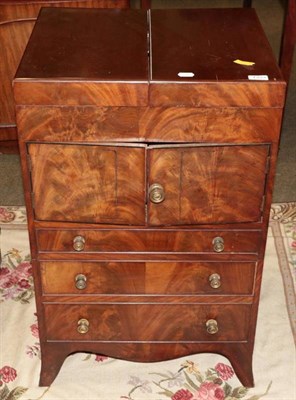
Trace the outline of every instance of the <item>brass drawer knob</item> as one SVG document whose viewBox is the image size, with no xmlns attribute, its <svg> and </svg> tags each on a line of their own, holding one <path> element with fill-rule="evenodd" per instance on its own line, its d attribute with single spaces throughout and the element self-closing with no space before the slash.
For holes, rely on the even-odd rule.
<svg viewBox="0 0 296 400">
<path fill-rule="evenodd" d="M 76 236 L 75 238 L 74 236 L 73 242 L 73 246 L 74 250 L 79 252 L 83 250 L 84 250 L 85 244 L 85 238 L 82 236 Z"/>
<path fill-rule="evenodd" d="M 218 331 L 218 325 L 217 321 L 213 319 L 209 319 L 206 323 L 206 328 L 208 333 L 211 334 L 216 334 Z"/>
<path fill-rule="evenodd" d="M 75 281 L 75 285 L 77 289 L 82 290 L 86 288 L 87 284 L 87 279 L 85 275 L 83 274 L 78 274 L 77 276 L 76 274 Z"/>
<path fill-rule="evenodd" d="M 149 198 L 151 202 L 157 204 L 162 202 L 165 198 L 165 194 L 164 189 L 162 185 L 157 183 L 155 183 L 151 185 L 149 189 Z"/>
<path fill-rule="evenodd" d="M 88 332 L 89 328 L 89 321 L 86 319 L 83 318 L 79 320 L 77 324 L 77 329 L 78 333 L 82 334 L 86 334 Z"/>
<path fill-rule="evenodd" d="M 214 251 L 219 253 L 224 251 L 224 239 L 221 237 L 215 237 L 212 242 Z"/>
<path fill-rule="evenodd" d="M 221 285 L 221 278 L 219 274 L 215 273 L 214 273 L 209 276 L 209 278 L 210 286 L 214 289 L 218 289 Z"/>
</svg>

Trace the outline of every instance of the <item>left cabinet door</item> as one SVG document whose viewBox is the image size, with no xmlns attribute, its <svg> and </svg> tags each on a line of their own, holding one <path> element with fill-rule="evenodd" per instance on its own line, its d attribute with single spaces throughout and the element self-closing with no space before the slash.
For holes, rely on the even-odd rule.
<svg viewBox="0 0 296 400">
<path fill-rule="evenodd" d="M 94 145 L 29 143 L 28 148 L 28 155 L 30 159 L 31 181 L 35 218 L 39 220 L 52 221 L 62 221 L 132 225 L 145 225 L 145 161 L 146 145 L 133 146 L 125 145 Z"/>
</svg>

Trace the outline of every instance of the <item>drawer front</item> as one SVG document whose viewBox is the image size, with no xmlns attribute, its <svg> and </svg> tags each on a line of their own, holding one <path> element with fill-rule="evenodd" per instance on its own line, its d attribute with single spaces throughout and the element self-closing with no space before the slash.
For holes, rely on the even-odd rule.
<svg viewBox="0 0 296 400">
<path fill-rule="evenodd" d="M 40 251 L 67 252 L 108 252 L 112 253 L 125 252 L 154 252 L 158 253 L 167 252 L 202 253 L 259 253 L 262 232 L 258 230 L 249 231 L 245 231 L 191 230 L 110 230 L 108 229 L 100 230 L 37 230 L 37 235 L 38 247 Z"/>
<path fill-rule="evenodd" d="M 27 106 L 18 108 L 18 126 L 23 138 L 27 140 L 40 140 L 50 142 L 78 142 L 91 143 L 95 141 L 118 142 L 123 142 L 184 143 L 188 142 L 209 143 L 244 143 L 273 142 L 277 140 L 280 128 L 282 109 L 246 108 L 242 109 L 230 108 L 155 107 L 108 107 L 104 108 L 94 107 L 53 107 L 47 106 L 41 107 Z"/>
<path fill-rule="evenodd" d="M 171 294 L 175 295 L 190 294 L 208 294 L 212 295 L 219 294 L 252 294 L 256 264 L 251 262 L 239 263 L 220 263 L 214 262 L 202 263 L 180 262 L 94 262 L 63 261 L 59 262 L 40 262 L 42 281 L 43 294 L 141 294 L 156 295 Z"/>
<path fill-rule="evenodd" d="M 72 340 L 85 341 L 89 340 L 123 342 L 131 341 L 135 342 L 175 342 L 228 341 L 245 341 L 248 337 L 248 326 L 252 307 L 248 305 L 199 305 L 193 304 L 189 305 L 153 304 L 111 304 L 81 305 L 73 304 L 65 305 L 52 303 L 44 305 L 47 330 L 47 340 L 59 340 L 63 341 Z M 207 332 L 211 327 L 212 333 Z"/>
</svg>

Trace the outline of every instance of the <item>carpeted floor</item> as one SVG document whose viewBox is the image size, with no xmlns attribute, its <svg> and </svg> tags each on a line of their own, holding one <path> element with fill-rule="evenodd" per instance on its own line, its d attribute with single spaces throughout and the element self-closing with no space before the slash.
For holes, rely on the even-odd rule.
<svg viewBox="0 0 296 400">
<path fill-rule="evenodd" d="M 1 333 L 0 384 L 0 398 L 7 400 L 70 400 L 92 400 L 163 400 L 167 399 L 178 400 L 260 400 L 263 396 L 267 400 L 295 400 L 295 373 L 296 369 L 294 341 L 296 337 L 295 303 L 296 273 L 296 203 L 273 205 L 271 214 L 255 344 L 253 363 L 255 388 L 248 390 L 242 386 L 234 374 L 228 360 L 218 354 L 200 354 L 164 362 L 143 364 L 117 360 L 105 357 L 80 353 L 67 358 L 57 378 L 49 388 L 38 388 L 40 365 L 40 349 L 35 309 L 33 284 L 29 260 L 30 259 L 24 207 L 0 207 L 0 242 L 2 258 L 0 281 Z"/>
</svg>

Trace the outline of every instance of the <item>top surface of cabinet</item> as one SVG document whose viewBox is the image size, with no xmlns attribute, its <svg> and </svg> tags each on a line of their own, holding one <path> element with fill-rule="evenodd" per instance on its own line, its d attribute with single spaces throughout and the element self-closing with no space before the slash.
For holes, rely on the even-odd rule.
<svg viewBox="0 0 296 400">
<path fill-rule="evenodd" d="M 247 80 L 249 75 L 267 75 L 270 81 L 278 80 L 281 76 L 277 67 L 268 42 L 264 34 L 261 26 L 253 9 L 234 8 L 236 9 L 207 9 L 173 10 L 156 10 L 151 12 L 151 45 L 152 49 L 150 81 L 182 81 L 186 80 L 201 81 L 219 81 L 228 80 L 232 81 Z M 235 59 L 255 63 L 251 66 L 241 65 L 234 63 Z M 191 72 L 195 75 L 191 78 L 179 76 L 183 72 Z"/>
<path fill-rule="evenodd" d="M 147 81 L 147 17 L 145 11 L 137 10 L 80 9 L 70 8 L 61 9 L 45 8 L 41 11 L 16 77 L 29 78 L 71 78 L 107 81 Z"/>
<path fill-rule="evenodd" d="M 140 10 L 59 9 L 48 8 L 42 10 L 16 76 L 18 78 L 49 79 L 75 79 L 82 80 L 139 82 L 160 81 L 170 82 L 225 81 L 235 81 L 248 80 L 249 75 L 267 75 L 270 81 L 282 80 L 281 75 L 254 10 L 250 9 L 198 9 L 176 10 L 154 10 L 147 12 Z M 255 63 L 250 66 L 235 64 L 236 59 Z"/>
</svg>

